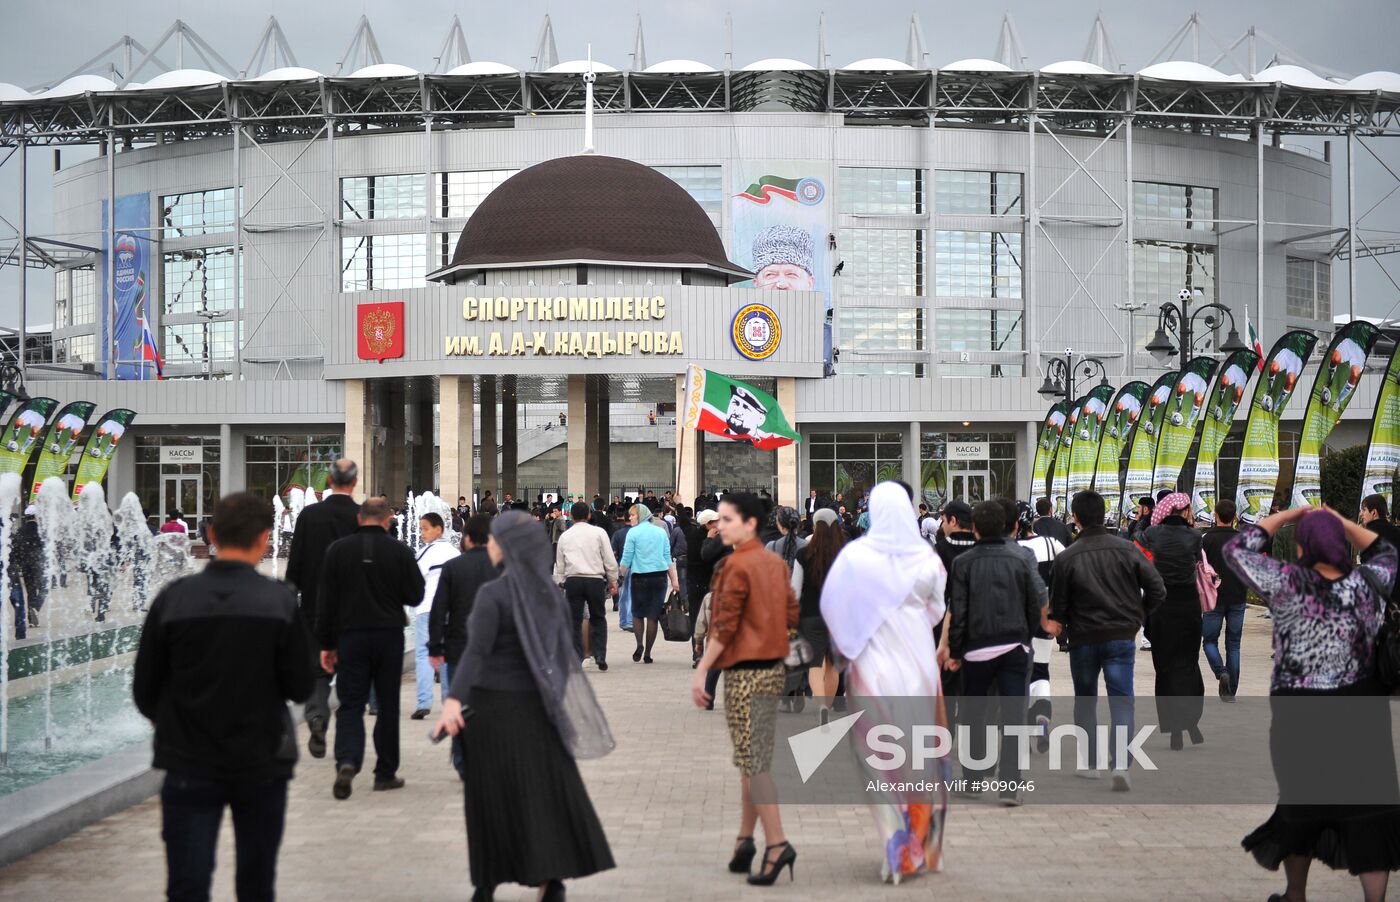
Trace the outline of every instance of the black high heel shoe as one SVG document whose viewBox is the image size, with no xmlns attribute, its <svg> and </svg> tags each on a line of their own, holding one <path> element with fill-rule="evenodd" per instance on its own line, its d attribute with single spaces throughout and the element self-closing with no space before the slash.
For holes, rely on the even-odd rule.
<svg viewBox="0 0 1400 902">
<path fill-rule="evenodd" d="M 551 880 L 545 885 L 543 894 L 541 898 L 541 902 L 565 902 L 566 894 L 564 885 L 561 880 Z"/>
<path fill-rule="evenodd" d="M 1188 735 L 1193 745 L 1198 745 L 1204 743 L 1204 736 L 1198 727 L 1193 726 L 1188 729 Z"/>
<path fill-rule="evenodd" d="M 748 876 L 747 881 L 750 885 L 768 886 L 774 884 L 785 866 L 789 870 L 790 879 L 795 879 L 794 865 L 797 855 L 795 850 L 790 843 L 785 841 L 779 844 L 765 847 L 765 857 L 760 874 Z M 766 852 L 774 848 L 782 848 L 780 855 L 773 861 L 767 861 Z"/>
<path fill-rule="evenodd" d="M 728 871 L 735 873 L 749 873 L 752 861 L 756 854 L 756 847 L 752 836 L 739 836 L 733 856 L 728 865 Z"/>
</svg>

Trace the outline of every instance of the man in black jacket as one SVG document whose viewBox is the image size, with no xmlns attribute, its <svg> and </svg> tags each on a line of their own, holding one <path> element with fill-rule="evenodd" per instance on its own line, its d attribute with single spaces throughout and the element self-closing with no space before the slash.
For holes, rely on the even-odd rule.
<svg viewBox="0 0 1400 902">
<path fill-rule="evenodd" d="M 1219 697 L 1228 702 L 1233 702 L 1237 691 L 1240 671 L 1242 633 L 1246 610 L 1247 590 L 1231 566 L 1227 566 L 1222 548 L 1239 533 L 1234 527 L 1237 511 L 1235 501 L 1222 499 L 1215 504 L 1215 525 L 1203 533 L 1202 547 L 1208 562 L 1221 578 L 1214 610 L 1202 614 L 1203 650 L 1219 684 Z M 1218 642 L 1223 623 L 1226 633 L 1226 656 L 1222 662 Z"/>
<path fill-rule="evenodd" d="M 305 508 L 297 518 L 289 554 L 285 577 L 301 594 L 300 619 L 309 636 L 317 621 L 317 601 L 323 564 L 327 550 L 333 542 L 355 531 L 359 506 L 352 498 L 358 479 L 358 471 L 355 462 L 341 458 L 333 464 L 328 477 L 329 491 L 322 500 Z M 314 655 L 309 665 L 314 678 L 313 691 L 306 704 L 305 715 L 309 731 L 308 750 L 313 757 L 322 758 L 326 755 L 326 730 L 329 718 L 329 699 L 331 676 L 323 670 Z"/>
<path fill-rule="evenodd" d="M 1149 613 L 1165 600 L 1165 586 L 1155 567 L 1129 542 L 1108 533 L 1104 526 L 1106 505 L 1100 493 L 1085 490 L 1075 495 L 1070 509 L 1080 535 L 1077 541 L 1057 557 L 1052 576 L 1050 620 L 1067 631 L 1071 674 L 1076 697 L 1075 723 L 1097 740 L 1096 700 L 1100 673 L 1104 676 L 1114 730 L 1110 744 L 1114 791 L 1127 791 L 1130 787 L 1126 761 L 1118 760 L 1119 734 L 1126 729 L 1126 742 L 1133 737 L 1133 671 L 1135 660 L 1135 637 Z M 1085 776 L 1098 777 L 1098 770 L 1092 764 L 1082 770 Z M 1096 752 L 1095 763 L 1102 757 Z"/>
<path fill-rule="evenodd" d="M 478 589 L 498 576 L 498 570 L 491 564 L 486 548 L 492 518 L 479 514 L 469 518 L 463 532 L 463 553 L 442 567 L 429 619 L 428 649 L 432 665 L 440 673 L 441 685 L 450 687 L 453 673 L 459 666 L 467 644 L 467 625 Z M 454 737 L 451 760 L 459 775 L 465 777 L 460 737 Z"/>
<path fill-rule="evenodd" d="M 1037 518 L 1034 522 L 1032 527 L 1036 535 L 1045 536 L 1055 539 L 1068 548 L 1072 541 L 1069 530 L 1063 522 L 1054 516 L 1054 505 L 1048 497 L 1041 497 L 1036 502 L 1036 510 Z"/>
<path fill-rule="evenodd" d="M 285 820 L 288 784 L 297 757 L 294 726 L 286 702 L 305 700 L 313 688 L 306 662 L 310 652 L 307 632 L 298 621 L 296 597 L 287 585 L 260 575 L 255 568 L 266 552 L 273 515 L 272 505 L 249 492 L 221 498 L 214 512 L 210 538 L 219 553 L 202 571 L 165 586 L 151 605 L 141 635 L 134 668 L 133 693 L 136 706 L 155 726 L 153 766 L 167 771 L 160 797 L 167 862 L 167 894 L 170 899 L 209 898 L 219 828 L 225 806 L 232 808 L 237 856 L 236 888 L 239 899 L 273 899 L 277 858 Z"/>
<path fill-rule="evenodd" d="M 1390 520 L 1386 498 L 1380 494 L 1372 494 L 1363 499 L 1361 505 L 1360 522 L 1400 551 L 1400 530 Z M 1396 580 L 1396 584 L 1392 589 L 1386 613 L 1387 618 L 1400 616 L 1400 580 Z"/>
<path fill-rule="evenodd" d="M 386 498 L 372 496 L 359 510 L 357 531 L 333 543 L 326 553 L 318 607 L 317 633 L 323 670 L 337 673 L 340 702 L 336 720 L 335 755 L 337 774 L 333 789 L 334 798 L 343 800 L 351 795 L 352 782 L 362 765 L 365 751 L 364 712 L 372 684 L 380 707 L 373 734 L 376 756 L 374 790 L 400 789 L 405 781 L 398 777 L 400 684 L 403 671 L 405 609 L 420 603 L 425 584 L 412 551 L 386 532 L 393 513 Z"/>
<path fill-rule="evenodd" d="M 1047 589 L 1038 574 L 1032 553 L 1005 539 L 1006 511 L 998 501 L 983 501 L 973 508 L 972 521 L 976 544 L 955 560 L 948 582 L 950 606 L 948 620 L 950 667 L 962 670 L 963 719 L 971 725 L 971 753 L 979 759 L 985 755 L 986 723 L 993 703 L 1001 710 L 996 722 L 1002 727 L 1026 723 L 1031 639 L 1043 622 L 1047 603 Z M 1014 787 L 1020 776 L 1015 736 L 1002 732 L 997 779 L 1012 785 L 999 793 L 1003 805 L 1019 805 L 1019 793 Z M 990 778 L 990 768 L 965 774 L 971 781 Z M 998 690 L 999 702 L 991 703 L 985 697 L 994 685 Z"/>
</svg>

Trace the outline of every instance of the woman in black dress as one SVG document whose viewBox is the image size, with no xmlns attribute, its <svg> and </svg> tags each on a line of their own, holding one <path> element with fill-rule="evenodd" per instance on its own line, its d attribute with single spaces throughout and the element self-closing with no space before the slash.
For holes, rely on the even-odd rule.
<svg viewBox="0 0 1400 902">
<path fill-rule="evenodd" d="M 1140 534 L 1139 542 L 1149 551 L 1166 587 L 1166 600 L 1148 615 L 1145 634 L 1150 641 L 1155 677 L 1154 689 L 1161 732 L 1170 734 L 1170 746 L 1178 751 L 1184 747 L 1183 733 L 1188 733 L 1194 745 L 1204 741 L 1199 726 L 1204 704 L 1204 685 L 1199 661 L 1202 645 L 1200 597 L 1196 585 L 1196 566 L 1201 561 L 1202 537 L 1185 518 L 1190 512 L 1190 497 L 1182 493 L 1172 493 L 1156 503 L 1152 516 L 1152 526 Z"/>
<path fill-rule="evenodd" d="M 830 639 L 821 611 L 821 597 L 826 577 L 837 555 L 845 545 L 845 534 L 838 522 L 836 513 L 828 508 L 821 508 L 813 515 L 813 531 L 808 543 L 797 552 L 795 561 L 800 587 L 798 632 L 812 646 L 813 662 L 808 678 L 812 693 L 823 700 L 819 713 L 819 721 L 824 724 L 830 720 L 830 705 L 838 691 L 839 676 L 830 653 Z"/>
<path fill-rule="evenodd" d="M 457 667 L 437 730 L 454 736 L 462 732 L 466 762 L 465 803 L 470 869 L 477 902 L 492 899 L 496 885 L 514 883 L 541 887 L 541 900 L 563 900 L 563 879 L 582 877 L 615 867 L 611 852 L 574 760 L 601 757 L 613 749 L 614 739 L 573 649 L 570 619 L 563 593 L 552 581 L 552 548 L 543 527 L 522 511 L 507 511 L 494 520 L 487 549 L 493 563 L 505 566 L 501 576 L 480 589 L 468 622 L 468 645 Z"/>
</svg>

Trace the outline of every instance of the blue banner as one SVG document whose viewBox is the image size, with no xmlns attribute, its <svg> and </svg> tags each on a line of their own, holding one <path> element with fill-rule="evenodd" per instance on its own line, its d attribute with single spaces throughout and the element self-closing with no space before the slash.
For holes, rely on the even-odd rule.
<svg viewBox="0 0 1400 902">
<path fill-rule="evenodd" d="M 156 378 L 143 359 L 141 318 L 149 319 L 147 300 L 150 289 L 152 260 L 150 236 L 150 196 L 147 192 L 117 197 L 113 222 L 115 251 L 112 266 L 113 290 L 108 290 L 108 268 L 105 257 L 109 232 L 107 203 L 103 201 L 102 210 L 104 260 L 102 268 L 102 345 L 100 353 L 105 378 L 130 379 Z"/>
</svg>

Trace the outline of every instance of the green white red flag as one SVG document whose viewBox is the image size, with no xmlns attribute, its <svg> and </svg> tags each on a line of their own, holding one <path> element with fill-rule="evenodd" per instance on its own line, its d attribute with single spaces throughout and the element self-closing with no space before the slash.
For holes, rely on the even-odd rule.
<svg viewBox="0 0 1400 902">
<path fill-rule="evenodd" d="M 772 450 L 800 441 L 800 435 L 789 423 L 775 398 L 753 386 L 692 365 L 687 371 L 682 412 L 682 427 L 712 433 L 732 440 L 749 442 L 759 449 Z"/>
</svg>

